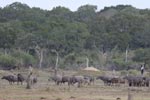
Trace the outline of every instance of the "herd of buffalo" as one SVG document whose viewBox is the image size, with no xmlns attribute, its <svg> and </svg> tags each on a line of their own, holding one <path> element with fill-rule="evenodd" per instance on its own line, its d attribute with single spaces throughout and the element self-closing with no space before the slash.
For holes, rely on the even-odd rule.
<svg viewBox="0 0 150 100">
<path fill-rule="evenodd" d="M 95 79 L 94 77 L 88 76 L 80 76 L 82 75 L 78 76 L 80 75 L 76 76 L 72 75 L 74 76 L 67 76 L 55 75 L 57 76 L 50 77 L 49 80 L 50 82 L 52 80 L 53 81 L 58 85 L 68 83 L 68 86 L 72 85 L 77 84 L 79 88 L 82 84 L 86 84 L 91 85 L 89 84 L 94 83 Z"/>
<path fill-rule="evenodd" d="M 68 76 L 57 75 L 49 77 L 48 81 L 52 81 L 55 82 L 56 85 L 59 85 L 67 83 L 68 85 L 69 86 L 77 84 L 78 87 L 82 87 L 81 86 L 86 84 L 88 85 L 95 84 L 93 83 L 97 80 L 99 80 L 103 81 L 104 85 L 111 86 L 120 86 L 121 84 L 123 85 L 128 84 L 128 86 L 142 87 L 141 86 L 149 87 L 150 78 L 141 76 L 131 76 L 117 77 L 101 76 L 95 77 L 84 75 L 86 76 L 82 75 L 76 75 Z M 11 84 L 12 84 L 16 82 L 18 84 L 24 84 L 22 83 L 26 81 L 26 79 L 22 74 L 19 74 L 15 75 L 10 75 L 4 76 L 0 79 L 4 79 L 8 81 L 10 85 Z M 32 82 L 33 84 L 37 82 L 37 77 L 32 77 Z"/>
<path fill-rule="evenodd" d="M 99 76 L 95 78 L 96 77 L 88 76 L 64 76 L 58 75 L 54 77 L 50 77 L 49 81 L 52 80 L 58 85 L 66 83 L 68 83 L 69 87 L 71 85 L 78 84 L 78 88 L 79 87 L 82 85 L 87 84 L 89 85 L 93 83 L 93 85 L 95 80 L 99 80 L 103 81 L 104 85 L 111 86 L 120 86 L 121 84 L 123 85 L 128 84 L 128 86 L 141 87 L 141 86 L 148 87 L 149 87 L 149 85 L 150 79 L 148 77 L 138 76 L 131 76 L 117 77 L 103 76 Z"/>
<path fill-rule="evenodd" d="M 10 75 L 4 76 L 0 79 L 4 79 L 8 81 L 10 85 L 11 85 L 16 82 L 17 82 L 18 85 L 20 83 L 22 86 L 23 82 L 24 82 L 28 79 L 27 78 L 23 76 L 23 75 L 19 73 L 20 74 L 14 75 Z M 37 81 L 37 77 L 31 77 L 31 84 L 35 84 Z"/>
</svg>

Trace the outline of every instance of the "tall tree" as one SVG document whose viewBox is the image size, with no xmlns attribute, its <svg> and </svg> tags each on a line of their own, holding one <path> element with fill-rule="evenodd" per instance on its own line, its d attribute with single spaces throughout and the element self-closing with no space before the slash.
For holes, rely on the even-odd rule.
<svg viewBox="0 0 150 100">
<path fill-rule="evenodd" d="M 4 49 L 6 52 L 6 49 L 9 49 L 14 46 L 16 37 L 16 32 L 11 26 L 9 23 L 0 23 L 0 47 Z"/>
</svg>

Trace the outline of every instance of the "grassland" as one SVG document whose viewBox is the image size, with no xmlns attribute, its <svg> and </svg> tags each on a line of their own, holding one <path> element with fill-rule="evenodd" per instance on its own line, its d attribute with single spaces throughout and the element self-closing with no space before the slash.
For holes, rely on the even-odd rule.
<svg viewBox="0 0 150 100">
<path fill-rule="evenodd" d="M 111 86 L 104 86 L 102 82 L 103 81 L 97 80 L 94 85 L 88 86 L 84 86 L 80 88 L 75 87 L 77 86 L 72 86 L 69 88 L 66 83 L 66 85 L 58 86 L 56 85 L 52 82 L 48 82 L 48 78 L 50 74 L 50 72 L 46 71 L 39 71 L 38 74 L 39 77 L 37 78 L 39 79 L 37 84 L 33 86 L 31 90 L 26 89 L 26 83 L 23 85 L 19 85 L 15 84 L 13 85 L 9 85 L 7 81 L 3 80 L 0 79 L 0 100 L 116 100 L 117 97 L 121 98 L 121 100 L 127 100 L 128 96 L 128 87 L 123 85 L 123 86 L 118 87 L 114 86 L 110 87 Z M 150 100 L 150 88 L 142 87 L 132 87 L 131 89 L 130 87 L 130 92 L 133 98 L 133 100 Z M 11 73 L 9 72 L 0 72 L 0 76 L 5 75 Z M 67 72 L 67 74 L 71 74 L 75 72 Z M 22 73 L 26 74 L 24 72 L 20 72 Z M 14 72 L 12 73 L 16 73 L 18 72 Z"/>
</svg>

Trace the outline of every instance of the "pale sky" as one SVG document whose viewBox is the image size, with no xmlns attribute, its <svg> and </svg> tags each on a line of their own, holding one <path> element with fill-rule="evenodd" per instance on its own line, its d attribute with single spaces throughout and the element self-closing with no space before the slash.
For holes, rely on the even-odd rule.
<svg viewBox="0 0 150 100">
<path fill-rule="evenodd" d="M 0 0 L 0 7 L 5 7 L 5 6 L 14 2 L 19 2 L 24 3 L 30 6 L 31 7 L 39 7 L 43 9 L 51 10 L 53 7 L 62 6 L 68 8 L 73 11 L 76 11 L 78 7 L 81 7 L 79 6 L 89 4 L 92 5 L 96 5 L 98 7 L 98 11 L 102 9 L 107 6 L 107 7 L 111 6 L 115 6 L 121 4 L 128 5 L 132 5 L 134 7 L 141 9 L 150 8 L 150 0 Z"/>
</svg>

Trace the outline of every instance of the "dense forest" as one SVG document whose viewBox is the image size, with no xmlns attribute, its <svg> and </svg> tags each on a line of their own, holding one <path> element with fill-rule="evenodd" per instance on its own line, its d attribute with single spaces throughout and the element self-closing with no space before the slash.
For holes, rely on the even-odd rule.
<svg viewBox="0 0 150 100">
<path fill-rule="evenodd" d="M 150 9 L 138 9 L 133 7 L 129 5 L 121 5 L 109 7 L 105 7 L 105 8 L 97 12 L 97 6 L 93 5 L 84 5 L 78 8 L 77 11 L 72 11 L 67 8 L 59 6 L 54 8 L 51 10 L 45 10 L 35 7 L 29 7 L 28 5 L 17 2 L 13 2 L 15 3 L 0 8 L 0 67 L 4 69 L 10 68 L 16 66 L 22 67 L 26 67 L 30 64 L 33 64 L 34 67 L 41 68 L 53 68 L 58 61 L 58 67 L 66 69 L 75 69 L 86 66 L 86 58 L 90 59 L 89 60 L 89 66 L 94 66 L 101 69 L 110 69 L 113 67 L 119 70 L 124 69 L 131 68 L 135 69 L 139 67 L 140 64 L 145 64 L 147 68 L 149 68 L 150 62 Z"/>
</svg>

